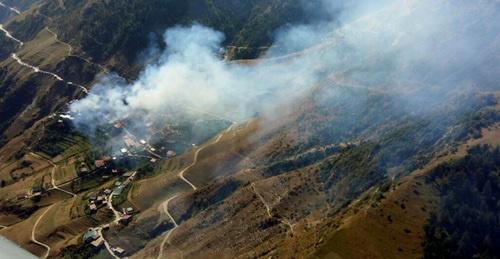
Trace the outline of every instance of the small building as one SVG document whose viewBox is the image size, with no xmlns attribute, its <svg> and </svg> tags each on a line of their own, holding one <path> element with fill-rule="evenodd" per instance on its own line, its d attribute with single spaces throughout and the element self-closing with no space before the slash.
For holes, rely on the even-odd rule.
<svg viewBox="0 0 500 259">
<path fill-rule="evenodd" d="M 155 158 L 151 158 L 150 162 L 152 163 L 156 163 L 157 161 L 157 159 Z"/>
<path fill-rule="evenodd" d="M 105 200 L 105 196 L 98 196 L 97 198 L 97 202 L 103 202 L 101 201 Z"/>
<path fill-rule="evenodd" d="M 122 184 L 122 182 L 118 181 L 116 181 L 114 185 L 117 186 L 123 185 Z"/>
<path fill-rule="evenodd" d="M 140 143 L 143 145 L 145 145 L 147 143 L 144 139 L 140 139 Z"/>
<path fill-rule="evenodd" d="M 117 196 L 121 194 L 123 191 L 124 187 L 123 186 L 119 186 L 115 188 L 114 187 L 112 194 L 113 196 Z"/>
<path fill-rule="evenodd" d="M 89 206 L 89 209 L 92 211 L 96 211 L 97 209 L 97 207 L 95 203 L 91 203 Z"/>
<path fill-rule="evenodd" d="M 85 242 L 92 241 L 100 237 L 99 236 L 99 235 L 95 229 L 91 228 L 85 232 L 83 236 L 83 241 Z"/>
<path fill-rule="evenodd" d="M 35 185 L 37 186 L 33 186 L 31 190 L 31 192 L 33 196 L 37 196 L 38 192 L 40 196 L 41 194 L 41 193 L 43 190 L 41 185 Z"/>
<path fill-rule="evenodd" d="M 127 214 L 125 215 L 120 219 L 120 223 L 125 224 L 127 224 L 131 221 L 132 217 L 131 215 Z"/>
<path fill-rule="evenodd" d="M 131 207 L 129 207 L 126 209 L 126 213 L 129 214 L 133 212 L 135 210 Z"/>
<path fill-rule="evenodd" d="M 89 200 L 92 201 L 96 200 L 97 198 L 97 194 L 95 193 L 91 193 L 89 196 Z"/>
<path fill-rule="evenodd" d="M 126 146 L 130 147 L 134 147 L 138 145 L 137 144 L 133 139 L 128 136 L 124 136 L 123 139 L 124 142 Z"/>
<path fill-rule="evenodd" d="M 123 248 L 119 247 L 116 247 L 112 248 L 112 251 L 120 255 L 124 253 L 125 251 Z"/>
<path fill-rule="evenodd" d="M 97 248 L 98 247 L 102 246 L 104 243 L 104 239 L 101 237 L 98 238 L 91 242 L 91 245 Z"/>
<path fill-rule="evenodd" d="M 95 165 L 97 168 L 104 167 L 105 165 L 105 161 L 103 160 L 95 160 Z"/>
<path fill-rule="evenodd" d="M 112 169 L 112 173 L 118 173 L 118 170 L 116 169 Z"/>
<path fill-rule="evenodd" d="M 104 192 L 104 194 L 108 195 L 112 193 L 112 190 L 110 189 L 106 189 L 102 192 Z"/>
<path fill-rule="evenodd" d="M 129 151 L 125 148 L 121 148 L 120 150 L 122 153 L 126 153 Z"/>
<path fill-rule="evenodd" d="M 80 167 L 80 171 L 79 169 L 80 173 L 84 174 L 82 173 L 88 173 L 89 171 L 90 170 L 86 167 L 82 167 L 81 169 Z"/>
<path fill-rule="evenodd" d="M 174 151 L 170 150 L 168 151 L 167 152 L 167 157 L 172 158 L 170 157 L 175 157 L 176 155 L 176 153 Z"/>
</svg>

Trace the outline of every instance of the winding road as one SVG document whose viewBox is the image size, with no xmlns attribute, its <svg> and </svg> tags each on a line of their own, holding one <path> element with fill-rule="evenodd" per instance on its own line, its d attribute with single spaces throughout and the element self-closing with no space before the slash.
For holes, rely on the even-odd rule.
<svg viewBox="0 0 500 259">
<path fill-rule="evenodd" d="M 65 80 L 60 76 L 54 73 L 47 71 L 43 70 L 36 66 L 28 64 L 18 57 L 16 53 L 11 53 L 11 57 L 20 65 L 30 69 L 34 72 L 44 74 L 52 77 L 59 81 L 65 82 L 68 85 L 79 87 L 84 93 L 89 94 L 87 88 L 82 85 L 69 81 Z M 24 42 L 16 38 L 0 24 L 0 30 L 3 31 L 6 36 L 7 37 L 17 42 L 20 46 L 24 46 Z M 44 28 L 55 36 L 55 40 L 65 45 L 69 46 L 69 56 L 75 56 L 71 54 L 73 47 L 67 43 L 63 42 L 58 39 L 57 34 L 52 31 L 48 27 Z M 78 56 L 76 56 L 87 62 L 91 62 L 88 60 Z M 98 65 L 102 70 L 103 66 Z"/>
<path fill-rule="evenodd" d="M 66 83 L 66 84 L 79 87 L 81 90 L 87 94 L 89 93 L 87 89 L 83 86 L 72 82 L 64 80 L 63 78 L 56 74 L 48 71 L 42 70 L 38 67 L 28 64 L 23 61 L 14 53 L 12 53 L 11 56 L 17 63 L 34 71 L 32 72 L 45 74 L 55 78 L 57 81 L 61 81 Z"/>
<path fill-rule="evenodd" d="M 164 247 L 169 238 L 169 237 L 174 230 L 178 227 L 178 225 L 175 220 L 169 212 L 168 209 L 168 203 L 179 195 L 177 193 L 176 195 L 170 198 L 162 204 L 164 209 L 164 211 L 174 225 L 174 227 L 168 231 L 161 243 L 160 248 L 160 250 L 157 259 L 160 259 L 163 254 Z"/>
<path fill-rule="evenodd" d="M 183 181 L 190 185 L 193 190 L 197 190 L 197 187 L 187 179 L 184 177 L 184 173 L 195 165 L 198 161 L 198 156 L 200 152 L 209 146 L 213 145 L 219 142 L 225 134 L 229 132 L 236 124 L 234 121 L 225 131 L 219 134 L 215 140 L 211 143 L 207 144 L 207 145 L 197 149 L 194 154 L 193 162 L 182 170 L 178 175 Z M 163 256 L 164 247 L 173 231 L 178 227 L 178 225 L 168 210 L 168 206 L 169 202 L 178 196 L 180 194 L 177 194 L 170 198 L 160 205 L 163 209 L 163 210 L 169 218 L 174 224 L 174 228 L 170 229 L 165 236 L 160 246 L 160 250 L 157 259 L 159 259 Z"/>
<path fill-rule="evenodd" d="M 97 228 L 98 235 L 103 239 L 104 243 L 105 246 L 111 256 L 116 259 L 117 259 L 121 258 L 117 256 L 116 255 L 112 249 L 111 246 L 104 237 L 102 233 L 102 231 L 103 227 L 101 226 Z"/>
<path fill-rule="evenodd" d="M 231 130 L 234 126 L 235 124 L 234 122 L 231 126 L 222 133 L 218 135 L 218 136 L 215 140 L 215 141 L 210 144 L 197 149 L 194 154 L 193 162 L 181 171 L 178 175 L 182 180 L 191 186 L 193 190 L 197 190 L 197 188 L 194 184 L 184 177 L 184 173 L 195 165 L 198 161 L 198 156 L 200 152 L 209 146 L 215 144 L 219 142 L 223 136 L 225 134 Z"/>
<path fill-rule="evenodd" d="M 5 5 L 3 2 L 0 2 L 0 6 L 6 8 L 10 10 L 18 15 L 22 13 L 17 9 L 13 7 Z"/>
<path fill-rule="evenodd" d="M 32 229 L 31 235 L 31 239 L 33 243 L 37 244 L 43 247 L 47 250 L 46 253 L 40 258 L 47 258 L 50 252 L 51 247 L 37 240 L 36 239 L 36 234 L 35 236 L 37 226 L 41 220 L 45 215 L 55 204 L 54 204 L 50 206 L 39 216 L 39 217 L 36 221 Z"/>
<path fill-rule="evenodd" d="M 0 29 L 6 36 L 7 37 L 13 40 L 19 44 L 21 46 L 25 44 L 20 40 L 15 37 L 8 31 L 4 28 L 2 24 L 0 24 Z"/>
</svg>

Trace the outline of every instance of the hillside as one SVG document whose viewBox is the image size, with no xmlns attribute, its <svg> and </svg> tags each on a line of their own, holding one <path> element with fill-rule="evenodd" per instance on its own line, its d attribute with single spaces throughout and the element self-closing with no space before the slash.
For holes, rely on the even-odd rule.
<svg viewBox="0 0 500 259">
<path fill-rule="evenodd" d="M 366 2 L 279 0 L 84 0 L 0 0 L 0 227 L 0 234 L 39 258 L 495 258 L 499 256 L 500 132 L 499 42 L 499 3 L 491 2 L 410 1 Z"/>
<path fill-rule="evenodd" d="M 3 120 L 0 129 L 2 145 L 33 125 L 33 123 L 61 109 L 64 104 L 82 95 L 80 88 L 67 83 L 71 82 L 89 88 L 98 74 L 108 71 L 115 71 L 126 78 L 133 79 L 144 65 L 142 56 L 149 46 L 165 47 L 160 40 L 165 29 L 174 25 L 182 24 L 201 23 L 218 29 L 224 32 L 226 36 L 225 45 L 255 48 L 271 44 L 270 34 L 282 24 L 297 21 L 306 17 L 305 13 L 300 13 L 293 1 L 255 1 L 249 2 L 215 1 L 153 1 L 27 1 L 15 3 L 14 8 L 24 10 L 20 15 L 2 7 L 1 12 L 10 11 L 9 17 L 2 25 L 10 33 L 11 39 L 5 34 L 0 35 L 0 57 L 3 61 L 0 67 L 0 75 L 1 85 L 9 88 L 0 98 L 0 109 Z M 11 57 L 12 53 L 36 67 L 58 75 L 66 82 L 38 73 L 30 73 L 29 69 L 21 67 Z M 230 53 L 233 58 L 256 57 L 259 52 L 242 50 Z M 27 93 L 27 87 L 32 84 L 37 85 L 37 93 Z M 50 97 L 50 102 L 44 101 L 44 96 Z M 259 24 L 256 32 L 255 24 Z"/>
</svg>

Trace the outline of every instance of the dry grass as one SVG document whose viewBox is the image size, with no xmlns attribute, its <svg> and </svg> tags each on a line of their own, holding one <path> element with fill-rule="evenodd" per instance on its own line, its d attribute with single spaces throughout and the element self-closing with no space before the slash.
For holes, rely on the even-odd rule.
<svg viewBox="0 0 500 259">
<path fill-rule="evenodd" d="M 352 206 L 342 217 L 340 227 L 333 232 L 312 257 L 325 258 L 334 258 L 339 256 L 343 258 L 421 258 L 422 254 L 421 244 L 424 237 L 423 228 L 431 212 L 438 203 L 438 192 L 434 186 L 425 183 L 424 178 L 430 171 L 440 164 L 465 157 L 467 148 L 475 145 L 484 144 L 495 146 L 500 146 L 500 127 L 498 123 L 482 131 L 482 137 L 478 139 L 472 139 L 459 146 L 457 152 L 451 153 L 447 151 L 434 159 L 422 168 L 401 179 L 396 188 L 385 194 L 385 198 L 374 206 L 369 201 L 360 206 Z"/>
<path fill-rule="evenodd" d="M 32 215 L 27 219 L 6 229 L 0 230 L 0 234 L 5 237 L 19 245 L 37 256 L 41 256 L 45 253 L 46 249 L 42 247 L 31 242 L 31 231 L 35 222 L 39 216 L 43 213 L 44 209 L 41 209 Z"/>
</svg>

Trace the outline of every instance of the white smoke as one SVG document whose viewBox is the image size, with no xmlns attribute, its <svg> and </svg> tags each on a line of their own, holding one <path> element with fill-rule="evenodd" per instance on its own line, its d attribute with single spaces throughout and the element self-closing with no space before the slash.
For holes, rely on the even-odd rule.
<svg viewBox="0 0 500 259">
<path fill-rule="evenodd" d="M 279 30 L 276 39 L 276 48 L 272 48 L 262 61 L 250 66 L 221 60 L 220 49 L 225 35 L 212 29 L 196 24 L 189 27 L 175 27 L 167 30 L 164 37 L 167 48 L 157 63 L 146 66 L 136 81 L 130 84 L 116 76 L 103 77 L 87 97 L 73 103 L 70 109 L 75 115 L 77 125 L 93 125 L 110 122 L 140 113 L 153 119 L 160 113 L 180 113 L 201 111 L 239 122 L 257 114 L 278 114 L 282 111 L 276 109 L 306 93 L 319 82 L 328 78 L 340 78 L 356 87 L 377 87 L 387 90 L 406 91 L 431 89 L 435 85 L 446 87 L 456 87 L 465 82 L 485 83 L 498 82 L 499 54 L 499 1 L 466 1 L 428 0 L 416 1 L 404 0 L 380 4 L 368 4 L 351 5 L 340 14 L 335 21 L 305 24 Z"/>
</svg>

